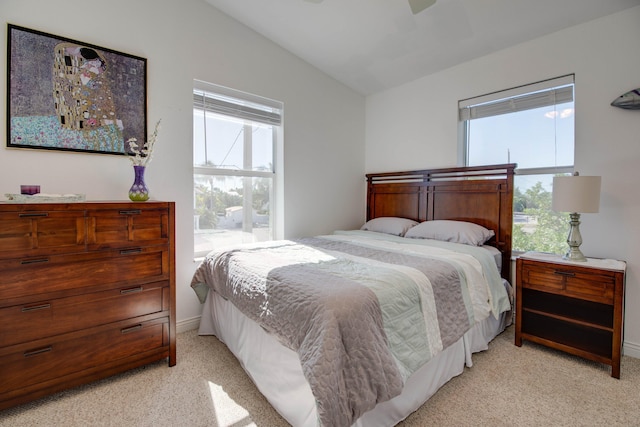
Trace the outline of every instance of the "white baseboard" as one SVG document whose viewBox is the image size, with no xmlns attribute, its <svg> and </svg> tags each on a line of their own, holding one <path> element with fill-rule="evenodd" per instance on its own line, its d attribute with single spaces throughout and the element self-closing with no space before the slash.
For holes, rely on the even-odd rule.
<svg viewBox="0 0 640 427">
<path fill-rule="evenodd" d="M 640 344 L 628 342 L 629 341 L 625 341 L 623 344 L 623 355 L 628 356 L 636 358 L 640 358 Z"/>
<path fill-rule="evenodd" d="M 196 329 L 199 327 L 200 321 L 201 316 L 198 316 L 188 319 L 181 320 L 176 322 L 176 329 L 177 333 L 179 333 L 191 330 Z"/>
</svg>

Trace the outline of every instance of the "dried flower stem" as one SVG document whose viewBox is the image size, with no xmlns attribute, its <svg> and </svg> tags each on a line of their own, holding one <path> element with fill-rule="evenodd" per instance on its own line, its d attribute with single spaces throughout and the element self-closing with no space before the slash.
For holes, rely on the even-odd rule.
<svg viewBox="0 0 640 427">
<path fill-rule="evenodd" d="M 134 166 L 145 166 L 150 162 L 154 146 L 156 142 L 161 121 L 160 119 L 156 125 L 154 131 L 151 135 L 148 141 L 144 142 L 140 148 L 136 138 L 128 138 L 125 149 L 125 153 Z"/>
</svg>

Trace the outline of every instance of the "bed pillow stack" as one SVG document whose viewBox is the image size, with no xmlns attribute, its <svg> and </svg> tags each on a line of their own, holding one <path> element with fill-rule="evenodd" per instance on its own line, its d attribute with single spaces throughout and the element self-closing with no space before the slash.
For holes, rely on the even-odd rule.
<svg viewBox="0 0 640 427">
<path fill-rule="evenodd" d="M 477 224 L 463 221 L 445 220 L 433 220 L 431 221 L 425 221 L 409 229 L 404 236 L 408 238 L 414 238 L 431 239 L 477 246 L 483 245 L 495 235 L 494 231 L 481 226 Z"/>
</svg>

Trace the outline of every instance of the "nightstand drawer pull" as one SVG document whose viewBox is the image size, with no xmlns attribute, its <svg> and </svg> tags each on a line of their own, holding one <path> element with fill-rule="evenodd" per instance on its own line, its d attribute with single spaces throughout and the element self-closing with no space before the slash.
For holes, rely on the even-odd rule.
<svg viewBox="0 0 640 427">
<path fill-rule="evenodd" d="M 141 210 L 139 209 L 134 209 L 132 210 L 121 210 L 120 209 L 119 214 L 124 215 L 136 215 L 141 214 Z"/>
<path fill-rule="evenodd" d="M 120 290 L 120 294 L 124 294 L 122 295 L 139 292 L 143 291 L 143 287 L 141 286 L 138 287 L 125 289 Z"/>
<path fill-rule="evenodd" d="M 571 272 L 561 271 L 555 270 L 554 273 L 555 274 L 567 277 L 575 277 L 575 273 Z"/>
<path fill-rule="evenodd" d="M 121 329 L 121 334 L 125 334 L 137 331 L 142 329 L 142 325 L 140 324 L 138 324 L 127 328 Z"/>
<path fill-rule="evenodd" d="M 30 351 L 26 351 L 24 354 L 24 357 L 29 357 L 34 356 L 52 351 L 52 346 L 48 346 L 48 347 L 43 348 Z"/>
<path fill-rule="evenodd" d="M 45 212 L 29 212 L 27 213 L 21 213 L 20 212 L 19 217 L 23 218 L 26 217 L 47 217 L 49 213 Z"/>
<path fill-rule="evenodd" d="M 49 309 L 51 308 L 51 304 L 50 303 L 46 303 L 46 304 L 37 305 L 37 306 L 24 307 L 20 310 L 23 312 L 29 312 L 47 309 Z"/>
<path fill-rule="evenodd" d="M 22 259 L 21 264 L 24 265 L 39 263 L 44 263 L 49 262 L 49 259 L 47 258 L 41 258 L 43 259 L 39 259 L 23 260 Z"/>
<path fill-rule="evenodd" d="M 120 253 L 122 255 L 132 254 L 141 253 L 143 249 L 139 248 L 135 248 L 131 249 L 121 250 Z"/>
</svg>

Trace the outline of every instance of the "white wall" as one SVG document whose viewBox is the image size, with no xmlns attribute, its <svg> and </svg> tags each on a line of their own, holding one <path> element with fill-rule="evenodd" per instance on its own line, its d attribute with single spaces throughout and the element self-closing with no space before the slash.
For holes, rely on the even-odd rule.
<svg viewBox="0 0 640 427">
<path fill-rule="evenodd" d="M 150 128 L 162 117 L 162 127 L 154 155 L 145 176 L 153 199 L 176 201 L 177 320 L 185 324 L 200 315 L 200 306 L 189 284 L 196 265 L 193 261 L 192 130 L 192 90 L 194 78 L 283 101 L 285 106 L 284 159 L 286 238 L 327 233 L 335 229 L 353 228 L 364 221 L 364 131 L 365 102 L 364 98 L 200 0 L 110 0 L 106 2 L 71 0 L 1 0 L 0 11 L 2 58 L 6 58 L 6 23 L 13 24 L 147 58 L 148 62 L 148 124 Z M 44 193 L 84 193 L 89 200 L 126 200 L 134 175 L 127 158 L 117 156 L 6 148 L 6 103 L 0 104 L 0 194 L 19 192 L 19 184 L 40 184 Z M 6 85 L 0 84 L 0 98 L 6 99 Z M 0 81 L 6 81 L 6 67 L 2 66 Z M 360 197 L 363 203 L 354 203 Z"/>
<path fill-rule="evenodd" d="M 469 62 L 367 98 L 366 129 L 366 171 L 373 172 L 451 166 L 457 163 L 457 100 L 575 72 L 576 139 L 575 146 L 575 165 L 582 175 L 602 175 L 601 207 L 599 214 L 583 214 L 581 230 L 584 242 L 581 248 L 587 256 L 627 260 L 625 331 L 625 354 L 640 357 L 640 279 L 640 226 L 637 218 L 640 206 L 637 172 L 640 161 L 640 111 L 623 110 L 609 106 L 612 100 L 629 90 L 640 87 L 640 57 L 637 53 L 640 36 L 640 6 L 537 39 Z"/>
</svg>

